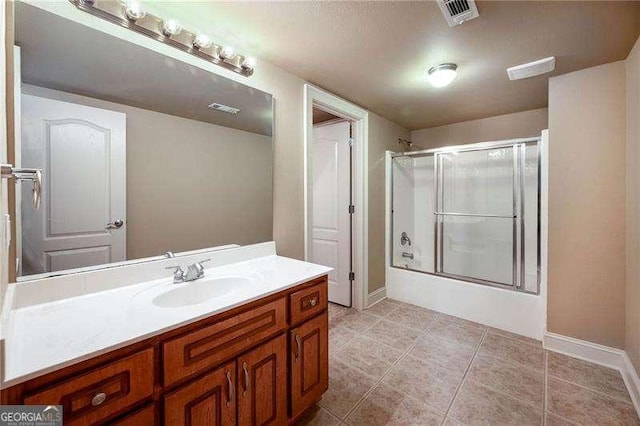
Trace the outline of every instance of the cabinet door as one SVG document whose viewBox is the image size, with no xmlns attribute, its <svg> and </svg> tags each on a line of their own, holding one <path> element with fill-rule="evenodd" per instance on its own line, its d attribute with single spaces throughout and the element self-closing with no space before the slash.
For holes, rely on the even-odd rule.
<svg viewBox="0 0 640 426">
<path fill-rule="evenodd" d="M 291 417 L 294 418 L 298 416 L 306 409 L 318 400 L 328 388 L 328 316 L 326 311 L 321 315 L 308 321 L 290 331 L 291 362 Z"/>
<path fill-rule="evenodd" d="M 278 425 L 287 423 L 287 396 L 286 389 L 287 385 L 286 356 L 286 336 L 282 335 L 273 339 L 237 359 L 238 377 L 238 424 L 243 425 Z"/>
<path fill-rule="evenodd" d="M 174 426 L 197 426 L 201 425 L 218 426 L 234 425 L 236 418 L 235 411 L 236 407 L 235 390 L 236 383 L 235 362 L 230 362 L 222 367 L 186 385 L 164 397 L 164 424 Z"/>
<path fill-rule="evenodd" d="M 157 422 L 156 421 L 156 405 L 151 404 L 120 419 L 110 423 L 111 426 L 155 426 Z"/>
</svg>

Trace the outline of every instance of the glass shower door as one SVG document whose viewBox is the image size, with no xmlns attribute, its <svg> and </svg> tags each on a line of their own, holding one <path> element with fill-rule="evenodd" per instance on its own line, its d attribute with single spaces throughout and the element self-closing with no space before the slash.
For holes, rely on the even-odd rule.
<svg viewBox="0 0 640 426">
<path fill-rule="evenodd" d="M 426 155 L 413 157 L 405 156 L 394 158 L 392 164 L 392 215 L 392 266 L 430 273 L 434 273 L 434 229 L 433 220 L 435 180 L 433 155 Z"/>
<path fill-rule="evenodd" d="M 438 257 L 437 273 L 448 276 L 469 278 L 483 282 L 514 286 L 517 278 L 516 249 L 518 236 L 516 226 L 516 204 L 518 195 L 515 189 L 517 165 L 516 147 L 512 146 L 454 152 L 437 153 L 438 192 L 435 212 L 438 237 L 437 241 Z"/>
</svg>

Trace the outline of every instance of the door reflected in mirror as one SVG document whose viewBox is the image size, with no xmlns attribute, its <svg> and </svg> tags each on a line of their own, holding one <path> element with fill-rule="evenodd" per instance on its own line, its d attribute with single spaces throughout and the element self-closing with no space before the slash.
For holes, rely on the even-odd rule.
<svg viewBox="0 0 640 426">
<path fill-rule="evenodd" d="M 31 187 L 25 183 L 16 191 L 17 273 L 20 280 L 63 273 L 70 270 L 132 260 L 160 258 L 166 251 L 181 252 L 233 244 L 249 244 L 272 240 L 272 153 L 273 101 L 271 95 L 146 48 L 68 20 L 25 3 L 17 2 L 15 33 L 16 54 L 15 87 L 21 104 L 16 115 L 16 162 L 19 166 L 43 169 L 42 208 L 35 210 L 31 202 Z"/>
</svg>

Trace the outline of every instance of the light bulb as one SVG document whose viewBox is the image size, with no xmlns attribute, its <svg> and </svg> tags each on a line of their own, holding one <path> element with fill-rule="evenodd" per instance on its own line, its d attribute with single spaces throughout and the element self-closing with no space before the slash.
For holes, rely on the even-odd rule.
<svg viewBox="0 0 640 426">
<path fill-rule="evenodd" d="M 232 46 L 226 46 L 221 49 L 219 56 L 224 60 L 229 60 L 233 59 L 236 55 L 235 50 Z"/>
<path fill-rule="evenodd" d="M 170 37 L 176 35 L 178 35 L 182 30 L 182 28 L 178 21 L 171 19 L 167 20 L 162 21 L 162 32 L 165 36 Z"/>
<path fill-rule="evenodd" d="M 256 64 L 256 58 L 252 57 L 245 57 L 241 65 L 241 67 L 248 70 L 252 70 L 255 68 Z"/>
<path fill-rule="evenodd" d="M 124 6 L 124 10 L 126 15 L 129 20 L 135 21 L 143 18 L 146 14 L 142 7 L 138 2 L 134 1 L 126 1 Z"/>
<path fill-rule="evenodd" d="M 453 82 L 457 76 L 457 65 L 450 63 L 445 63 L 432 67 L 428 72 L 428 78 L 430 83 L 435 87 L 439 88 L 447 86 Z"/>
<path fill-rule="evenodd" d="M 193 42 L 193 46 L 198 49 L 205 49 L 211 47 L 212 43 L 212 42 L 209 36 L 205 34 L 200 34 L 195 37 L 195 38 Z"/>
</svg>

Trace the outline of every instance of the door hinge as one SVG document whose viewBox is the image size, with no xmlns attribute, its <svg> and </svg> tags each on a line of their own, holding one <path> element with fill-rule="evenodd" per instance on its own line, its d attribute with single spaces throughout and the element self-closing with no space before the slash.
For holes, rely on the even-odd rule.
<svg viewBox="0 0 640 426">
<path fill-rule="evenodd" d="M 355 273 L 353 272 L 349 272 L 349 280 L 351 281 L 355 280 Z"/>
<path fill-rule="evenodd" d="M 353 205 L 349 205 L 348 210 L 349 214 L 354 214 L 355 212 L 355 206 Z"/>
<path fill-rule="evenodd" d="M 354 138 L 350 137 L 348 140 L 348 142 L 349 146 L 353 146 L 354 144 Z"/>
</svg>

